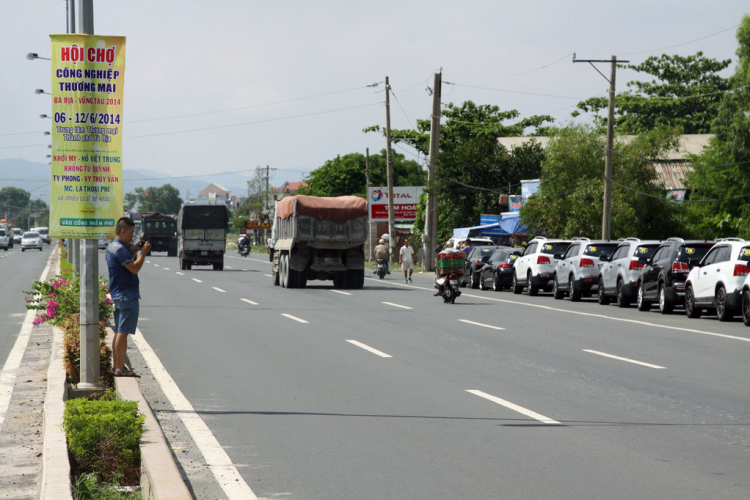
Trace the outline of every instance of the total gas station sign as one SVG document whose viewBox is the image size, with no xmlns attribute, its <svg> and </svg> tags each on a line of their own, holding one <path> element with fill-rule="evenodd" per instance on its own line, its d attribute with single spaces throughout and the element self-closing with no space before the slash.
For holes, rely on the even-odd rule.
<svg viewBox="0 0 750 500">
<path fill-rule="evenodd" d="M 425 188 L 424 186 L 411 186 L 407 187 L 393 187 L 393 194 L 394 219 L 401 221 L 413 221 L 416 219 L 417 207 L 419 200 L 419 196 Z M 370 187 L 368 190 L 368 199 L 370 210 L 370 220 L 388 220 L 388 187 Z"/>
</svg>

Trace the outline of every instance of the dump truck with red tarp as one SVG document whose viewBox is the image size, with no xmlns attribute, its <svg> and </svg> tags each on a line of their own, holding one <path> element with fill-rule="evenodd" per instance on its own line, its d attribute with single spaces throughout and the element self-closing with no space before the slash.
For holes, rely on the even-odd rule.
<svg viewBox="0 0 750 500">
<path fill-rule="evenodd" d="M 364 246 L 367 235 L 367 205 L 365 199 L 353 196 L 321 197 L 298 195 L 284 198 L 278 202 L 269 249 L 271 253 L 273 284 L 288 288 L 304 288 L 309 280 L 333 280 L 335 288 L 359 289 L 363 287 L 365 263 Z"/>
</svg>

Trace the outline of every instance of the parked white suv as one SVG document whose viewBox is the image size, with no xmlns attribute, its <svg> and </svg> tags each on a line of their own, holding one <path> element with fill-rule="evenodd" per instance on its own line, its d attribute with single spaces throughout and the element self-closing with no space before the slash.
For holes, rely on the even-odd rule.
<svg viewBox="0 0 750 500">
<path fill-rule="evenodd" d="M 688 317 L 695 318 L 700 317 L 703 309 L 715 309 L 719 320 L 724 321 L 731 320 L 736 313 L 740 312 L 742 297 L 742 289 L 747 276 L 750 272 L 750 242 L 737 238 L 718 239 L 715 244 L 699 263 L 689 262 L 695 265 L 690 271 L 686 280 L 685 308 Z"/>
<path fill-rule="evenodd" d="M 598 300 L 601 305 L 608 305 L 613 297 L 618 307 L 627 307 L 637 298 L 639 275 L 647 259 L 653 257 L 661 242 L 654 240 L 641 240 L 637 238 L 626 238 L 620 242 L 609 260 L 602 264 L 600 271 L 598 290 Z"/>
<path fill-rule="evenodd" d="M 6 252 L 11 245 L 12 241 L 12 236 L 9 235 L 5 229 L 0 228 L 0 247 L 2 247 Z"/>
<path fill-rule="evenodd" d="M 526 286 L 530 295 L 537 295 L 540 288 L 551 292 L 551 282 L 556 264 L 571 244 L 571 240 L 549 239 L 542 237 L 537 237 L 531 240 L 521 256 L 515 260 L 512 287 L 513 293 L 520 294 Z"/>
<path fill-rule="evenodd" d="M 561 259 L 557 262 L 553 279 L 553 295 L 555 299 L 561 299 L 567 294 L 572 301 L 579 301 L 583 295 L 590 296 L 592 289 L 598 286 L 600 270 L 604 262 L 615 250 L 618 245 L 617 242 L 607 241 L 592 241 L 587 238 L 573 238 L 572 242 Z"/>
</svg>

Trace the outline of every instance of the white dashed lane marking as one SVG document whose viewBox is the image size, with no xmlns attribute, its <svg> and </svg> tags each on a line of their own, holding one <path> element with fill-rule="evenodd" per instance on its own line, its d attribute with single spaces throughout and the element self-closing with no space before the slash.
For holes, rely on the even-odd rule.
<svg viewBox="0 0 750 500">
<path fill-rule="evenodd" d="M 626 362 L 640 365 L 656 369 L 666 369 L 665 367 L 635 360 L 617 356 L 593 350 L 583 349 L 583 351 L 605 357 L 622 361 Z"/>
<path fill-rule="evenodd" d="M 392 356 L 359 342 L 355 340 L 345 340 L 348 342 L 359 347 L 379 356 L 385 358 L 391 358 Z"/>
<path fill-rule="evenodd" d="M 559 424 L 561 423 L 538 413 L 532 411 L 500 398 L 478 390 L 466 390 L 468 392 L 503 406 L 517 412 L 546 424 Z"/>
</svg>

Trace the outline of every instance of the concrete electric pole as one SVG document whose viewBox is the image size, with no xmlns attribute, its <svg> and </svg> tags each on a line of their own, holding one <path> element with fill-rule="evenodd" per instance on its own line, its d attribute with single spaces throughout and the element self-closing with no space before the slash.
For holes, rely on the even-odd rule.
<svg viewBox="0 0 750 500">
<path fill-rule="evenodd" d="M 442 72 L 435 74 L 434 79 L 433 99 L 431 120 L 430 139 L 428 174 L 428 194 L 425 218 L 425 236 L 423 244 L 424 248 L 425 261 L 423 264 L 428 271 L 434 271 L 434 252 L 437 246 L 438 214 L 435 175 L 435 168 L 437 157 L 439 153 L 440 115 L 442 78 Z"/>
<path fill-rule="evenodd" d="M 631 61 L 625 60 L 618 61 L 616 55 L 612 55 L 610 60 L 578 60 L 573 54 L 573 63 L 587 62 L 610 83 L 608 102 L 607 144 L 604 179 L 603 209 L 602 224 L 602 240 L 609 240 L 611 231 L 611 210 L 613 167 L 614 116 L 615 91 L 616 87 L 616 71 L 617 63 L 627 63 Z M 608 80 L 592 63 L 606 63 L 611 62 L 611 75 Z"/>
<path fill-rule="evenodd" d="M 391 262 L 397 262 L 395 251 L 395 223 L 393 197 L 393 171 L 391 149 L 390 111 L 390 94 L 389 77 L 385 76 L 386 107 L 386 137 L 387 143 L 386 147 L 387 157 L 387 173 L 388 195 L 388 209 L 389 231 L 389 245 L 391 256 Z"/>
</svg>

